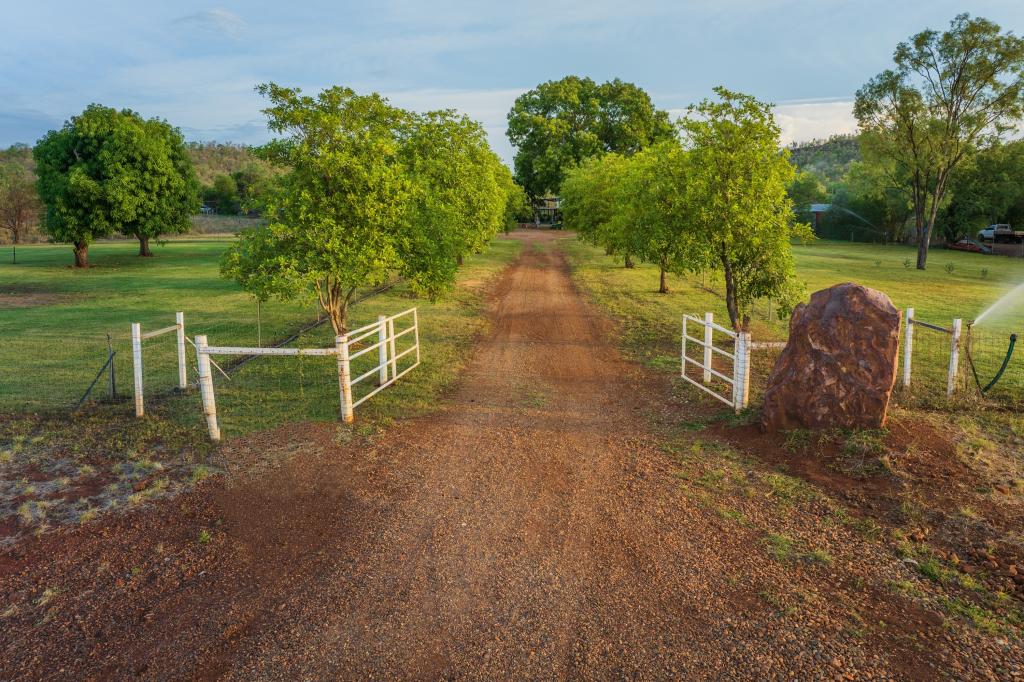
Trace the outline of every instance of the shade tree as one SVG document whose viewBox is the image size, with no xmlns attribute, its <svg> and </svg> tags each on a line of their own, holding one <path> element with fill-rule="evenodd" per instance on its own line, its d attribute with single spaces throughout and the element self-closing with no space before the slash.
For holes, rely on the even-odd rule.
<svg viewBox="0 0 1024 682">
<path fill-rule="evenodd" d="M 953 19 L 947 31 L 925 30 L 898 44 L 893 56 L 894 66 L 871 79 L 857 92 L 854 110 L 861 132 L 861 147 L 866 159 L 879 158 L 891 162 L 910 189 L 918 243 L 917 268 L 926 268 L 929 244 L 955 169 L 973 154 L 1000 141 L 1015 129 L 1024 110 L 1024 40 L 983 18 L 961 14 Z"/>
<path fill-rule="evenodd" d="M 165 234 L 188 232 L 191 228 L 190 217 L 198 207 L 198 187 L 180 131 L 160 119 L 144 119 L 131 110 L 118 110 L 93 104 L 58 130 L 49 131 L 34 148 L 39 196 L 45 207 L 44 229 L 56 241 L 73 243 L 76 267 L 88 266 L 88 246 L 94 239 L 118 232 L 138 238 L 142 257 L 152 255 L 148 242 Z"/>
<path fill-rule="evenodd" d="M 716 97 L 691 106 L 679 124 L 688 156 L 687 190 L 689 218 L 704 248 L 693 252 L 705 261 L 699 265 L 721 272 L 725 282 L 725 301 L 732 326 L 737 329 L 744 327 L 752 303 L 758 298 L 770 296 L 778 300 L 783 311 L 790 308 L 800 296 L 791 249 L 791 239 L 812 237 L 809 226 L 795 221 L 787 189 L 795 175 L 787 151 L 780 149 L 780 131 L 769 106 L 750 96 L 717 87 Z"/>
<path fill-rule="evenodd" d="M 588 77 L 568 76 L 559 80 L 545 82 L 518 97 L 508 115 L 508 137 L 516 151 L 514 162 L 515 177 L 531 198 L 538 198 L 549 192 L 559 193 L 566 174 L 585 159 L 610 152 L 630 155 L 662 139 L 675 135 L 666 113 L 655 108 L 647 93 L 637 85 L 616 79 L 600 85 Z"/>
<path fill-rule="evenodd" d="M 262 156 L 286 171 L 267 205 L 267 226 L 244 232 L 239 242 L 222 257 L 221 270 L 260 299 L 314 297 L 329 317 L 336 334 L 346 333 L 351 301 L 360 288 L 381 285 L 397 274 L 406 277 L 416 292 L 435 298 L 452 285 L 460 256 L 480 248 L 501 228 L 507 204 L 507 172 L 487 146 L 481 126 L 447 111 L 419 115 L 394 107 L 378 94 L 361 95 L 346 87 L 332 87 L 312 96 L 270 82 L 257 88 L 268 100 L 268 128 L 279 137 L 259 150 Z"/>
</svg>

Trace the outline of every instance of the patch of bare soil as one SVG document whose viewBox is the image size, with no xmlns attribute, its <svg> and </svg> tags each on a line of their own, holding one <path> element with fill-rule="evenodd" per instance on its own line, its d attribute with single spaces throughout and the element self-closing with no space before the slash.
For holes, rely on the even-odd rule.
<svg viewBox="0 0 1024 682">
<path fill-rule="evenodd" d="M 766 473 L 745 463 L 696 483 L 684 478 L 682 453 L 671 453 L 650 429 L 650 415 L 678 410 L 669 382 L 620 359 L 609 324 L 576 292 L 553 233 L 528 232 L 522 257 L 503 277 L 493 298 L 490 335 L 479 343 L 459 387 L 434 414 L 405 421 L 370 439 L 337 425 L 295 425 L 228 444 L 223 454 L 229 461 L 259 464 L 200 484 L 199 489 L 140 511 L 25 541 L 1 552 L 0 678 L 291 679 L 608 679 L 924 679 L 1024 675 L 1019 641 L 984 638 L 885 588 L 890 581 L 910 575 L 904 565 L 843 527 L 817 524 L 824 510 L 816 500 L 794 501 L 791 522 L 804 524 L 793 543 L 827 543 L 835 557 L 804 560 L 779 540 L 768 546 L 762 529 L 777 523 L 779 501 L 754 486 Z M 710 484 L 742 489 L 743 524 L 729 518 L 698 495 Z M 699 452 L 686 457 L 696 468 L 712 460 Z"/>
<path fill-rule="evenodd" d="M 7 285 L 0 286 L 0 309 L 12 309 L 54 305 L 71 302 L 79 298 L 77 294 L 53 292 L 40 287 L 24 285 Z"/>
<path fill-rule="evenodd" d="M 1019 534 L 1024 525 L 1024 508 L 1019 493 L 1001 477 L 972 464 L 957 443 L 963 438 L 954 427 L 939 425 L 922 418 L 904 414 L 890 420 L 886 430 L 877 434 L 877 442 L 859 443 L 848 433 L 765 434 L 755 423 L 734 429 L 719 424 L 715 434 L 751 456 L 809 482 L 841 501 L 856 513 L 902 531 L 907 541 L 949 563 L 952 569 L 969 574 L 992 590 L 999 590 L 1024 600 L 1024 538 Z"/>
</svg>

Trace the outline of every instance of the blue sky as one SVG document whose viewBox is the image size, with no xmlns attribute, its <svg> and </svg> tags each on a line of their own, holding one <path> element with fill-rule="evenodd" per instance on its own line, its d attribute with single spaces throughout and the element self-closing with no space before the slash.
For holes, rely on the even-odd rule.
<svg viewBox="0 0 1024 682">
<path fill-rule="evenodd" d="M 335 84 L 386 94 L 394 103 L 414 109 L 455 108 L 486 124 L 494 148 L 508 161 L 513 153 L 504 135 L 505 116 L 516 95 L 540 82 L 573 73 L 601 80 L 619 77 L 647 88 L 658 106 L 675 112 L 709 94 L 718 83 L 775 103 L 785 142 L 853 130 L 850 102 L 859 85 L 889 64 L 896 42 L 925 27 L 944 28 L 958 11 L 986 17 L 1017 33 L 1024 31 L 1024 2 L 1017 0 L 959 3 L 940 0 L 835 2 L 831 1 L 723 0 L 540 2 L 532 0 L 499 3 L 390 0 L 367 3 L 333 2 L 150 2 L 37 0 L 7 3 L 0 26 L 0 145 L 34 141 L 91 102 L 134 109 L 147 116 L 161 116 L 181 128 L 189 139 L 260 143 L 268 138 L 254 84 L 270 80 L 312 91 Z"/>
</svg>

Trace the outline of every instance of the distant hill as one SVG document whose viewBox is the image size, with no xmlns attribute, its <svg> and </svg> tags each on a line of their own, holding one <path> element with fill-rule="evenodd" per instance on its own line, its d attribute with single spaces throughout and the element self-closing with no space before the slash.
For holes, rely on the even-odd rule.
<svg viewBox="0 0 1024 682">
<path fill-rule="evenodd" d="M 791 160 L 798 169 L 818 176 L 827 184 L 840 180 L 852 162 L 861 159 L 857 135 L 835 135 L 826 140 L 816 140 L 794 143 L 788 147 L 791 154 Z"/>
<path fill-rule="evenodd" d="M 218 175 L 231 175 L 251 165 L 259 166 L 272 174 L 271 167 L 264 161 L 257 158 L 248 146 L 231 143 L 204 142 L 193 142 L 188 144 L 189 155 L 192 161 L 199 182 L 205 187 L 211 186 Z"/>
</svg>

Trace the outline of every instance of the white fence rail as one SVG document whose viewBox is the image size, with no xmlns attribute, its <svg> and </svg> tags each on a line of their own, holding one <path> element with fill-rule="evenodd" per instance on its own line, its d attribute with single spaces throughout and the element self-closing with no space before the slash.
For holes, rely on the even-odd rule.
<svg viewBox="0 0 1024 682">
<path fill-rule="evenodd" d="M 420 347 L 417 309 L 413 308 L 391 316 L 380 316 L 376 322 L 336 337 L 334 348 L 275 348 L 223 346 L 210 346 L 206 335 L 197 335 L 195 339 L 203 410 L 211 439 L 217 442 L 221 439 L 211 367 L 211 355 L 280 356 L 336 356 L 339 386 L 340 417 L 347 423 L 354 421 L 354 409 L 374 395 L 392 384 L 420 364 Z M 356 377 L 352 378 L 351 369 L 353 361 L 376 350 L 378 364 Z M 377 386 L 358 399 L 354 399 L 353 387 L 375 375 L 377 379 Z M 411 334 L 412 344 L 402 352 L 396 352 L 396 341 Z M 407 357 L 415 357 L 415 362 L 399 371 L 399 361 Z M 409 326 L 396 332 L 396 320 L 401 325 L 407 322 Z M 375 342 L 367 346 L 366 341 L 373 338 Z"/>
<path fill-rule="evenodd" d="M 948 335 L 950 339 L 949 361 L 947 367 L 946 390 L 947 396 L 951 396 L 955 391 L 959 369 L 959 361 L 962 327 L 962 320 L 958 318 L 952 320 L 952 325 L 948 328 L 922 321 L 915 318 L 915 308 L 907 308 L 905 314 L 903 349 L 903 365 L 902 384 L 903 388 L 909 388 L 911 384 L 914 337 L 915 327 L 921 327 L 928 330 Z"/>
<path fill-rule="evenodd" d="M 183 312 L 176 312 L 176 324 L 144 333 L 143 334 L 140 323 L 131 323 L 131 336 L 134 382 L 134 396 L 135 412 L 137 417 L 144 417 L 143 357 L 142 342 L 172 332 L 176 332 L 177 357 L 178 361 L 178 389 L 185 390 L 187 386 L 187 369 L 185 351 L 185 329 Z"/>
<path fill-rule="evenodd" d="M 739 412 L 747 406 L 749 395 L 750 353 L 752 346 L 749 332 L 735 332 L 715 323 L 711 312 L 707 312 L 703 319 L 687 314 L 682 317 L 681 374 L 683 379 Z M 714 336 L 716 332 L 732 341 L 732 352 L 714 345 Z M 725 359 L 730 366 L 729 370 L 721 371 L 713 366 L 716 355 Z M 700 359 L 688 356 L 688 344 L 694 344 L 701 348 Z M 688 364 L 700 370 L 701 382 L 687 374 Z M 714 385 L 715 378 L 729 387 L 728 394 Z M 691 329 L 696 329 L 700 338 L 690 335 Z"/>
</svg>

